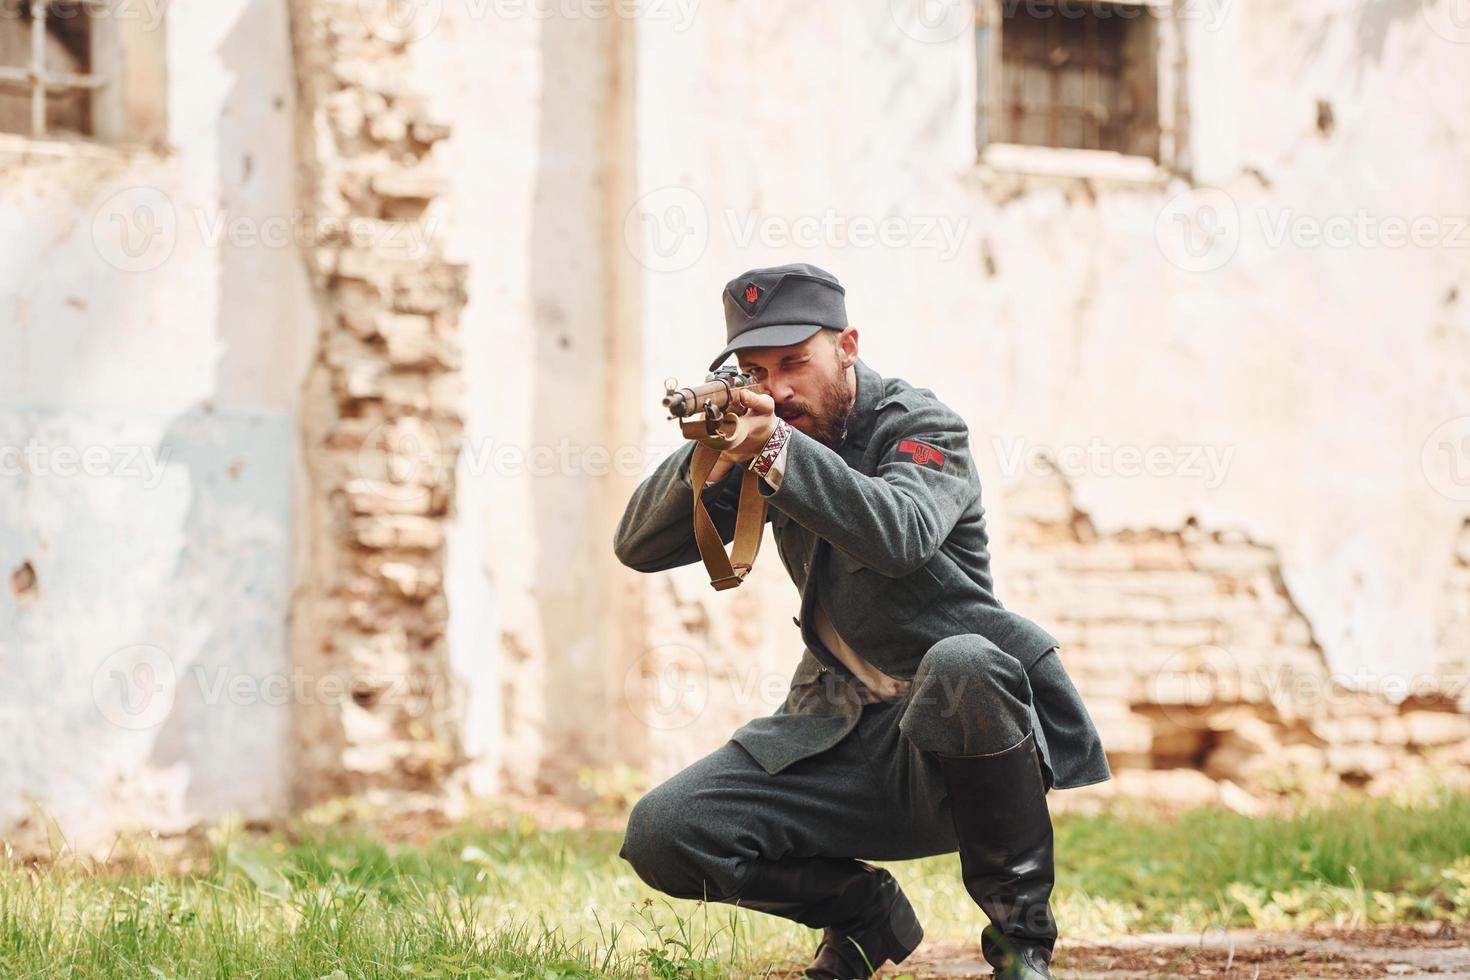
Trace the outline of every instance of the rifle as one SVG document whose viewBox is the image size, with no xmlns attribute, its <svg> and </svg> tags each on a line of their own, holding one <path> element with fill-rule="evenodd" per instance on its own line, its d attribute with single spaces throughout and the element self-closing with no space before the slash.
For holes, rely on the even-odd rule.
<svg viewBox="0 0 1470 980">
<path fill-rule="evenodd" d="M 723 590 L 739 586 L 751 570 L 762 540 L 766 503 L 758 487 L 759 476 L 747 466 L 742 479 L 732 551 L 727 554 L 721 535 L 705 509 L 702 497 L 703 486 L 723 449 L 734 444 L 739 416 L 733 404 L 736 389 L 759 387 L 752 377 L 733 367 L 723 367 L 708 375 L 704 383 L 691 387 L 678 387 L 676 379 L 666 379 L 662 403 L 672 418 L 679 418 L 683 437 L 696 441 L 690 465 L 690 478 L 693 486 L 694 536 L 714 589 Z"/>
<path fill-rule="evenodd" d="M 702 412 L 706 435 L 716 436 L 724 416 L 730 408 L 736 389 L 757 386 L 753 378 L 734 367 L 723 367 L 708 375 L 706 382 L 693 387 L 677 387 L 676 378 L 665 379 L 665 395 L 662 402 L 672 418 L 684 418 Z"/>
</svg>

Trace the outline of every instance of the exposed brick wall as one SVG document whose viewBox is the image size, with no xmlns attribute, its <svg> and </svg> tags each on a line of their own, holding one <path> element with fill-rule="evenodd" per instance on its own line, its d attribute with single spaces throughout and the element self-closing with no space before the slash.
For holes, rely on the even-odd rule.
<svg viewBox="0 0 1470 980">
<path fill-rule="evenodd" d="M 1190 768 L 1255 789 L 1286 789 L 1322 779 L 1362 785 L 1426 762 L 1470 764 L 1470 700 L 1465 693 L 1464 638 L 1470 629 L 1470 524 L 1455 543 L 1457 562 L 1445 599 L 1440 664 L 1434 676 L 1385 675 L 1381 690 L 1351 690 L 1333 679 L 1308 623 L 1284 585 L 1276 552 L 1238 532 L 1205 530 L 1191 520 L 1182 528 L 1136 530 L 1100 535 L 1059 477 L 1019 486 L 1006 499 L 1014 526 L 999 584 L 1002 601 L 1042 622 L 1062 640 L 1064 659 L 1102 734 L 1115 770 Z"/>
<path fill-rule="evenodd" d="M 299 535 L 308 550 L 293 613 L 293 658 L 311 693 L 295 704 L 298 803 L 362 790 L 432 790 L 461 762 L 456 691 L 447 659 L 443 524 L 452 516 L 454 460 L 460 443 L 458 318 L 464 303 L 464 268 L 445 261 L 433 236 L 432 205 L 443 189 L 431 162 L 434 144 L 450 134 L 412 91 L 406 45 L 370 32 L 362 4 L 337 0 L 294 0 L 292 9 L 300 98 L 298 141 L 302 206 L 322 233 L 308 257 L 321 318 L 316 357 L 302 399 L 302 443 L 308 484 Z"/>
</svg>

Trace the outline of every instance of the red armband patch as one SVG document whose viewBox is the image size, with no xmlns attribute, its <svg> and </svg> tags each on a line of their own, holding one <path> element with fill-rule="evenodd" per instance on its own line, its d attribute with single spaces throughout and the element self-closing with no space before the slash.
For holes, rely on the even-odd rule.
<svg viewBox="0 0 1470 980">
<path fill-rule="evenodd" d="M 942 469 L 945 459 L 945 453 L 925 443 L 912 440 L 901 440 L 897 448 L 899 453 L 909 455 L 916 464 L 923 465 L 931 465 L 937 469 Z"/>
</svg>

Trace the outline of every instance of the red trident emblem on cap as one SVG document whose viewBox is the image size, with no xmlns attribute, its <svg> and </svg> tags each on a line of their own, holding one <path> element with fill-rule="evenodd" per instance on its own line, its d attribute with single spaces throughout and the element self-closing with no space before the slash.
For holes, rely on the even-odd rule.
<svg viewBox="0 0 1470 980">
<path fill-rule="evenodd" d="M 745 292 L 745 299 L 748 304 L 753 304 L 757 302 L 760 294 L 760 290 L 755 284 L 751 283 L 746 285 Z"/>
</svg>

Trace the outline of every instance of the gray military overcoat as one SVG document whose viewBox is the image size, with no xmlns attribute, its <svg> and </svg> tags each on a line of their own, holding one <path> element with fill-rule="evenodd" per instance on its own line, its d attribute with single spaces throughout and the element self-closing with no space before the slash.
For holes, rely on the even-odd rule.
<svg viewBox="0 0 1470 980">
<path fill-rule="evenodd" d="M 1106 781 L 1111 775 L 1100 737 L 1057 655 L 1045 658 L 1047 670 L 1032 670 L 1059 641 L 1035 623 L 1003 607 L 993 593 L 981 490 L 964 421 L 930 392 L 897 378 L 883 378 L 859 359 L 856 364 L 857 393 L 846 436 L 836 451 L 795 429 L 790 435 L 780 489 L 760 481 L 780 558 L 802 596 L 798 623 L 805 646 L 785 701 L 773 714 L 755 718 L 731 735 L 771 774 L 834 745 L 855 727 L 863 707 L 853 686 L 829 681 L 853 676 L 816 636 L 809 611 L 820 601 L 839 634 L 863 657 L 892 677 L 911 681 L 930 646 L 952 634 L 980 634 L 1022 663 L 1032 684 L 1032 730 L 1058 790 Z M 687 479 L 693 441 L 664 460 L 637 488 L 615 532 L 615 552 L 623 564 L 646 573 L 700 561 L 692 529 L 692 490 Z M 742 467 L 704 491 L 705 506 L 727 544 L 733 536 Z"/>
</svg>

